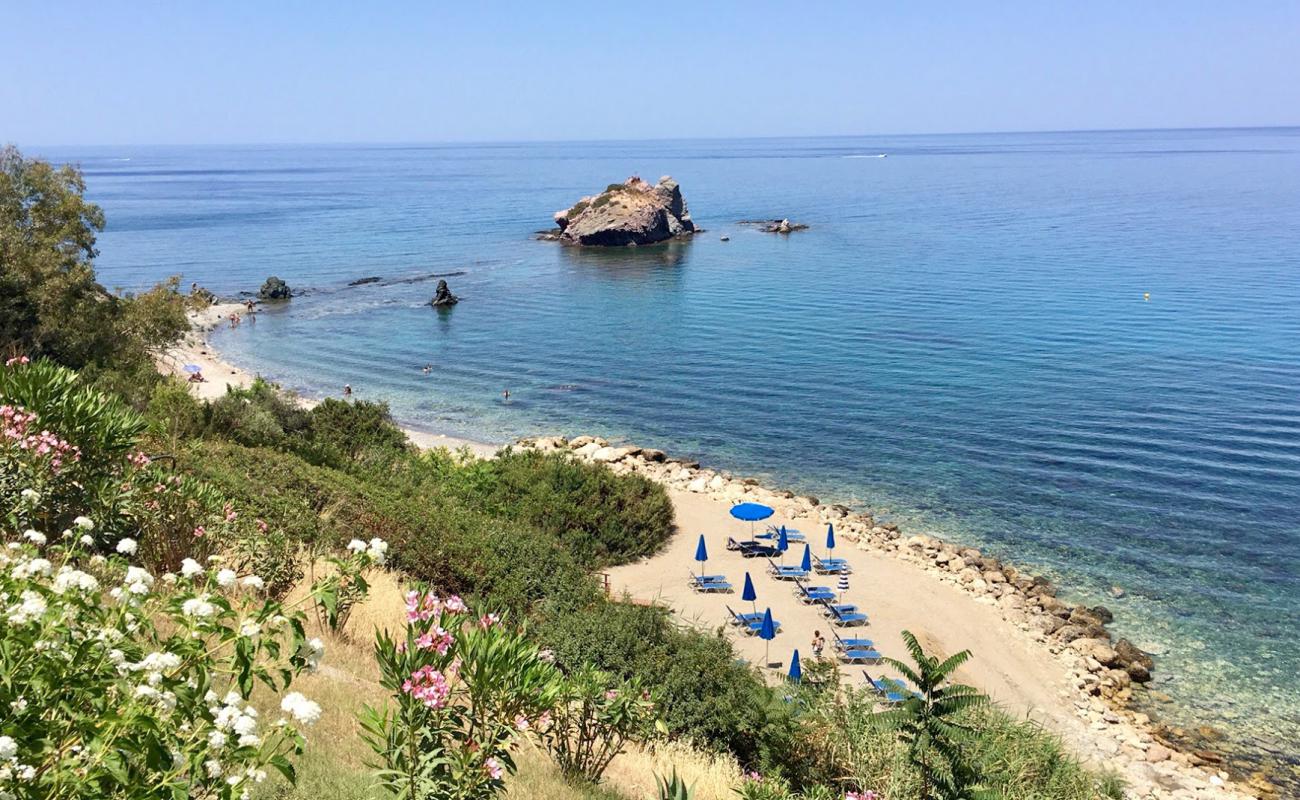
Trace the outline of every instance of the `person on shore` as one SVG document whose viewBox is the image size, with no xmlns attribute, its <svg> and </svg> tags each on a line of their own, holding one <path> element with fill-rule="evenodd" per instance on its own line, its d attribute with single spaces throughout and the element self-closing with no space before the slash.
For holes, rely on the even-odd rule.
<svg viewBox="0 0 1300 800">
<path fill-rule="evenodd" d="M 352 394 L 352 388 L 349 384 L 345 384 L 343 388 L 343 397 L 350 397 Z"/>
<path fill-rule="evenodd" d="M 201 383 L 205 381 L 201 371 L 196 371 L 191 373 L 188 379 L 188 383 Z"/>
<path fill-rule="evenodd" d="M 819 630 L 815 630 L 812 641 L 812 650 L 814 658 L 819 660 L 822 658 L 826 643 L 826 641 Z"/>
</svg>

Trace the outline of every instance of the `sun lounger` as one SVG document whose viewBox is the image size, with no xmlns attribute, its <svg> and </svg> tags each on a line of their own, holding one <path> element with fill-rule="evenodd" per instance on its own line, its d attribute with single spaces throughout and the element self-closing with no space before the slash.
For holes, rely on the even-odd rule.
<svg viewBox="0 0 1300 800">
<path fill-rule="evenodd" d="M 841 638 L 838 633 L 832 630 L 836 648 L 840 650 L 867 649 L 874 649 L 874 643 L 872 640 L 863 638 Z"/>
<path fill-rule="evenodd" d="M 829 604 L 826 604 L 832 623 L 839 626 L 848 626 L 865 625 L 868 621 L 867 615 L 855 612 L 841 613 Z"/>
<path fill-rule="evenodd" d="M 733 589 L 732 585 L 727 581 L 725 575 L 707 575 L 701 576 L 692 574 L 689 584 L 696 592 L 707 593 L 713 592 L 720 593 L 730 593 Z"/>
<path fill-rule="evenodd" d="M 760 624 L 765 614 L 761 612 L 741 613 L 736 612 L 729 606 L 725 606 L 731 617 L 732 624 L 739 626 L 746 626 L 756 621 Z"/>
<path fill-rule="evenodd" d="M 813 562 L 814 570 L 820 574 L 851 574 L 852 570 L 845 559 L 839 558 L 834 558 L 820 559 L 813 555 Z"/>
<path fill-rule="evenodd" d="M 778 556 L 780 552 L 776 547 L 760 543 L 755 542 L 753 543 L 741 543 L 740 552 L 743 558 L 749 558 L 762 557 L 769 558 Z"/>
<path fill-rule="evenodd" d="M 863 674 L 870 686 L 889 704 L 896 704 L 904 702 L 910 696 L 920 696 L 916 692 L 908 692 L 903 682 L 888 678 L 874 679 L 864 669 Z"/>
<path fill-rule="evenodd" d="M 830 617 L 835 613 L 845 614 L 856 613 L 858 610 L 858 606 L 854 604 L 826 604 L 823 612 L 824 616 Z"/>
<path fill-rule="evenodd" d="M 795 595 L 805 604 L 810 604 L 828 601 L 834 599 L 835 594 L 829 587 L 817 586 L 810 587 L 803 584 L 800 580 L 795 579 Z"/>
<path fill-rule="evenodd" d="M 878 652 L 873 649 L 850 649 L 842 651 L 839 655 L 840 660 L 846 663 L 877 663 L 882 660 L 883 656 Z"/>
<path fill-rule="evenodd" d="M 808 577 L 808 572 L 798 567 L 778 565 L 769 558 L 769 571 L 777 580 L 800 580 Z"/>
</svg>

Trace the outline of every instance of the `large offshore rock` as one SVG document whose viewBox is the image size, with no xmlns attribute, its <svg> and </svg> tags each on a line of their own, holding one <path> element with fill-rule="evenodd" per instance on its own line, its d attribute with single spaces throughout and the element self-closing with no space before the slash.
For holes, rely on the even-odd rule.
<svg viewBox="0 0 1300 800">
<path fill-rule="evenodd" d="M 690 235 L 696 230 L 678 184 L 670 176 L 665 176 L 655 185 L 634 176 L 621 184 L 612 184 L 602 193 L 593 197 L 585 197 L 569 209 L 555 213 L 554 218 L 558 231 L 551 237 L 566 243 L 590 246 L 620 246 L 652 244 L 676 237 Z"/>
<path fill-rule="evenodd" d="M 292 294 L 289 286 L 281 279 L 275 276 L 269 276 L 259 290 L 259 297 L 265 300 L 285 300 L 290 298 Z"/>
</svg>

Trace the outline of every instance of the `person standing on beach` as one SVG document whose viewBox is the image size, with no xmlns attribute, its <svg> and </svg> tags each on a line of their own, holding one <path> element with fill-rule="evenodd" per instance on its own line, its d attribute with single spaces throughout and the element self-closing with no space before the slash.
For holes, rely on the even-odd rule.
<svg viewBox="0 0 1300 800">
<path fill-rule="evenodd" d="M 812 650 L 814 658 L 820 660 L 823 654 L 826 642 L 819 630 L 815 630 L 812 642 Z"/>
</svg>

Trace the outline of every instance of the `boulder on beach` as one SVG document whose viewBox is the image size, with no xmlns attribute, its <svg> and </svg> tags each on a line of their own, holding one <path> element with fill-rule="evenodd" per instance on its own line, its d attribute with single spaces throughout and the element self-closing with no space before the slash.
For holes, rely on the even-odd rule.
<svg viewBox="0 0 1300 800">
<path fill-rule="evenodd" d="M 622 183 L 609 185 L 600 195 L 584 197 L 571 207 L 554 215 L 556 230 L 544 233 L 543 237 L 571 244 L 590 246 L 622 246 L 651 244 L 689 235 L 696 231 L 679 186 L 670 176 L 664 176 L 654 185 L 634 175 Z"/>
<path fill-rule="evenodd" d="M 288 300 L 292 295 L 290 287 L 281 279 L 275 276 L 269 276 L 260 289 L 258 294 L 261 299 L 268 300 Z"/>
<path fill-rule="evenodd" d="M 435 290 L 435 294 L 429 304 L 435 307 L 445 307 L 454 305 L 459 302 L 459 298 L 451 293 L 446 280 L 439 280 Z"/>
</svg>

